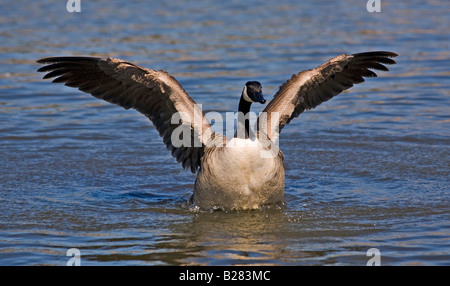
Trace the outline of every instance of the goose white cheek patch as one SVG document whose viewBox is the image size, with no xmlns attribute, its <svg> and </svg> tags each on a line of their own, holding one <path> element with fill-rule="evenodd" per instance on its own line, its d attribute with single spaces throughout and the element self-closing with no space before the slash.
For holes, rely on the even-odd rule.
<svg viewBox="0 0 450 286">
<path fill-rule="evenodd" d="M 253 102 L 251 99 L 248 95 L 247 91 L 247 87 L 248 86 L 244 85 L 244 88 L 242 93 L 244 100 L 250 103 L 254 103 Z"/>
</svg>

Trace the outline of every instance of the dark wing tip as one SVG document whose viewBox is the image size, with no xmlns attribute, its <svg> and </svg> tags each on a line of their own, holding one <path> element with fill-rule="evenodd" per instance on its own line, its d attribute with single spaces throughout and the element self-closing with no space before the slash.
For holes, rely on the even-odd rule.
<svg viewBox="0 0 450 286">
<path fill-rule="evenodd" d="M 390 71 L 384 64 L 391 65 L 397 62 L 391 58 L 398 56 L 398 54 L 392 52 L 384 51 L 373 51 L 371 52 L 356 53 L 351 55 L 353 58 L 350 65 L 354 66 L 358 66 L 365 69 L 372 69 L 384 71 Z M 375 74 L 363 74 L 361 75 L 368 77 L 375 77 Z"/>
<path fill-rule="evenodd" d="M 44 75 L 43 79 L 47 79 L 55 77 L 60 77 L 53 80 L 54 83 L 63 82 L 67 81 L 69 79 L 63 76 L 66 74 L 68 74 L 75 70 L 83 71 L 84 67 L 86 64 L 90 65 L 95 64 L 102 58 L 92 57 L 50 57 L 44 58 L 37 60 L 37 63 L 44 64 L 44 66 L 40 67 L 36 72 L 48 72 Z"/>
<path fill-rule="evenodd" d="M 79 57 L 73 56 L 75 57 L 69 56 L 66 57 L 50 57 L 44 58 L 37 60 L 37 63 L 44 64 L 48 64 L 62 62 L 71 62 L 90 61 L 96 61 L 102 58 L 94 57 Z"/>
<path fill-rule="evenodd" d="M 399 56 L 398 55 L 398 54 L 393 52 L 383 51 L 374 51 L 370 52 L 365 52 L 352 54 L 352 56 L 357 57 L 388 57 L 390 58 Z"/>
<path fill-rule="evenodd" d="M 377 62 L 385 64 L 396 64 L 396 61 L 391 58 L 396 57 L 399 55 L 397 54 L 392 52 L 382 51 L 374 51 L 372 52 L 366 52 L 353 54 L 350 56 L 353 56 L 355 61 L 368 61 Z"/>
</svg>

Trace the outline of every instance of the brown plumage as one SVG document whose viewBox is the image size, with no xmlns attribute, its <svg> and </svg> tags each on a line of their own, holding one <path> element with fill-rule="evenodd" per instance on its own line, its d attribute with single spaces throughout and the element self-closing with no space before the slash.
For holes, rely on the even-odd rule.
<svg viewBox="0 0 450 286">
<path fill-rule="evenodd" d="M 156 71 L 114 58 L 74 57 L 54 57 L 41 59 L 37 63 L 46 64 L 37 71 L 47 72 L 43 79 L 54 78 L 53 82 L 77 88 L 98 98 L 119 105 L 126 109 L 133 108 L 145 115 L 151 120 L 171 153 L 183 167 L 189 169 L 194 173 L 199 170 L 194 188 L 193 203 L 202 208 L 245 209 L 258 208 L 265 204 L 282 201 L 284 192 L 284 170 L 283 155 L 275 144 L 283 127 L 306 110 L 312 109 L 356 84 L 364 81 L 364 77 L 374 77 L 378 76 L 370 69 L 389 71 L 384 64 L 396 64 L 391 58 L 396 57 L 396 53 L 379 51 L 337 56 L 316 68 L 300 72 L 284 83 L 258 119 L 257 138 L 233 138 L 229 140 L 222 135 L 213 133 L 210 125 L 200 108 L 173 77 L 163 71 Z M 241 95 L 240 112 L 248 113 L 252 102 L 265 103 L 259 82 L 247 82 Z M 172 134 L 179 126 L 186 129 L 191 138 L 183 138 L 188 144 L 180 145 L 172 141 Z M 173 120 L 174 115 L 179 115 L 177 120 Z M 246 132 L 249 127 L 245 124 Z"/>
<path fill-rule="evenodd" d="M 211 132 L 210 125 L 199 108 L 174 78 L 163 71 L 156 71 L 114 58 L 105 59 L 89 57 L 54 57 L 41 59 L 37 63 L 48 64 L 37 71 L 48 72 L 43 79 L 56 77 L 52 82 L 57 83 L 64 83 L 68 86 L 77 88 L 98 98 L 118 105 L 126 109 L 133 108 L 148 117 L 153 123 L 167 147 L 182 166 L 189 169 L 194 173 L 198 170 L 206 142 L 201 135 L 207 131 Z M 191 145 L 200 147 L 174 147 L 170 137 L 174 129 L 178 127 L 184 122 L 191 126 L 191 141 L 196 143 Z M 172 115 L 178 112 L 184 112 L 191 117 L 186 120 L 180 120 L 178 124 L 171 124 Z M 203 121 L 194 125 L 194 113 L 198 113 L 195 119 L 199 118 Z"/>
<path fill-rule="evenodd" d="M 294 75 L 280 87 L 273 99 L 266 107 L 263 111 L 267 113 L 267 121 L 271 123 L 271 117 L 275 112 L 279 117 L 278 124 L 273 123 L 269 129 L 266 123 L 261 121 L 262 131 L 265 133 L 273 140 L 277 138 L 279 133 L 285 125 L 289 124 L 291 120 L 297 117 L 306 110 L 311 109 L 328 100 L 356 84 L 364 82 L 364 77 L 376 77 L 377 75 L 369 69 L 388 71 L 388 68 L 384 64 L 393 64 L 397 63 L 391 58 L 398 55 L 391 52 L 377 51 L 379 52 L 368 52 L 349 55 L 344 54 L 334 57 L 325 63 L 314 69 L 302 71 Z"/>
</svg>

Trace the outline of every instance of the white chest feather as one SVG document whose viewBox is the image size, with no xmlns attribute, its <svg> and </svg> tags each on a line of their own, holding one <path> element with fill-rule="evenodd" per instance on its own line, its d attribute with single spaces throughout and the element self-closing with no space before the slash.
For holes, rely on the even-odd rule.
<svg viewBox="0 0 450 286">
<path fill-rule="evenodd" d="M 227 143 L 226 147 L 216 149 L 208 155 L 204 162 L 204 165 L 197 178 L 194 193 L 194 203 L 202 207 L 220 206 L 225 208 L 244 209 L 258 208 L 262 204 L 282 200 L 284 187 L 284 166 L 281 158 L 277 156 L 264 156 L 265 151 L 260 141 L 234 138 Z"/>
</svg>

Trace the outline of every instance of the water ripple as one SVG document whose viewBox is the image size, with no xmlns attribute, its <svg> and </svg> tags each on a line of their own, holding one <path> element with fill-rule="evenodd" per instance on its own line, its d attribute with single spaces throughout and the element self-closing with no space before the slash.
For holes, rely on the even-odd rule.
<svg viewBox="0 0 450 286">
<path fill-rule="evenodd" d="M 68 248 L 79 248 L 83 265 L 366 265 L 368 248 L 379 248 L 382 265 L 447 265 L 450 261 L 448 242 L 449 128 L 449 7 L 437 1 L 383 2 L 382 13 L 368 13 L 364 2 L 353 6 L 347 3 L 285 0 L 261 3 L 252 1 L 194 2 L 188 4 L 177 1 L 155 2 L 150 5 L 132 1 L 125 5 L 119 1 L 82 1 L 83 13 L 66 13 L 65 4 L 54 1 L 31 1 L 24 7 L 20 1 L 0 4 L 3 14 L 0 47 L 0 157 L 2 164 L 0 202 L 0 265 L 66 265 Z M 286 173 L 286 203 L 251 212 L 198 211 L 186 202 L 192 193 L 195 176 L 183 170 L 170 155 L 152 124 L 136 111 L 126 111 L 75 90 L 41 80 L 36 59 L 56 55 L 116 56 L 152 69 L 163 69 L 174 75 L 196 102 L 202 103 L 205 111 L 234 111 L 243 85 L 247 80 L 260 80 L 269 100 L 282 83 L 300 70 L 313 68 L 339 53 L 363 52 L 367 50 L 389 50 L 398 53 L 397 64 L 374 79 L 370 79 L 294 120 L 282 131 L 280 145 L 285 155 Z"/>
</svg>

